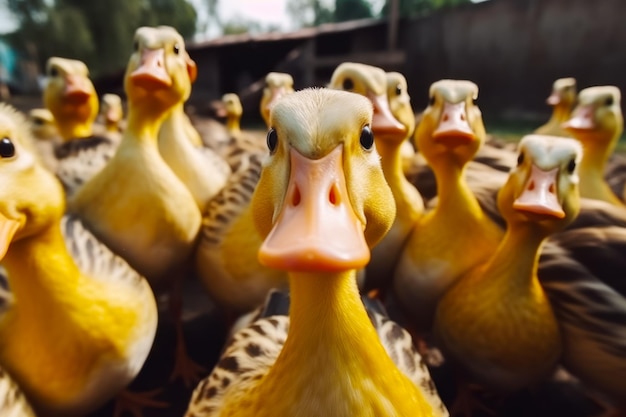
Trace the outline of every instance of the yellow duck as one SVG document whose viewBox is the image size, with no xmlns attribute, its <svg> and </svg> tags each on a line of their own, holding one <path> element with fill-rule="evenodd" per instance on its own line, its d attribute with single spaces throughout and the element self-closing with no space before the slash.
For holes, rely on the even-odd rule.
<svg viewBox="0 0 626 417">
<path fill-rule="evenodd" d="M 123 131 L 123 126 L 122 128 L 124 114 L 123 113 L 123 109 L 121 97 L 117 94 L 107 93 L 102 96 L 100 111 L 104 125 L 104 129 L 108 132 L 116 135 Z"/>
<path fill-rule="evenodd" d="M 538 277 L 539 255 L 543 243 L 549 235 L 564 228 L 577 216 L 579 210 L 578 167 L 582 153 L 581 145 L 572 139 L 529 134 L 520 141 L 518 166 L 512 171 L 507 182 L 498 193 L 498 206 L 508 225 L 506 233 L 501 243 L 487 261 L 465 272 L 440 300 L 437 308 L 434 326 L 434 333 L 446 356 L 459 363 L 472 379 L 497 391 L 512 392 L 539 381 L 555 369 L 562 351 L 561 333 L 552 306 L 541 285 Z"/>
<path fill-rule="evenodd" d="M 77 219 L 63 217 L 65 202 L 60 182 L 39 164 L 28 144 L 22 117 L 7 106 L 1 106 L 0 113 L 0 175 L 4 178 L 0 201 L 0 258 L 7 273 L 11 294 L 4 298 L 0 331 L 0 364 L 17 382 L 40 415 L 83 415 L 97 408 L 126 387 L 139 372 L 151 348 L 157 326 L 157 312 L 155 299 L 147 282 L 85 230 Z"/>
<path fill-rule="evenodd" d="M 624 204 L 611 190 L 604 177 L 604 172 L 608 158 L 612 153 L 623 130 L 623 117 L 620 106 L 621 94 L 619 89 L 614 86 L 598 86 L 584 89 L 579 93 L 577 106 L 574 110 L 570 119 L 564 123 L 563 127 L 582 143 L 584 153 L 580 168 L 580 175 L 581 179 L 580 192 L 582 197 L 602 200 L 620 206 Z"/>
<path fill-rule="evenodd" d="M 185 367 L 190 364 L 182 336 L 180 285 L 191 258 L 201 223 L 201 215 L 196 201 L 189 190 L 172 171 L 162 158 L 157 144 L 160 125 L 173 107 L 185 100 L 187 92 L 184 87 L 188 82 L 187 70 L 180 71 L 181 65 L 185 65 L 173 51 L 175 45 L 162 41 L 158 28 L 142 27 L 135 32 L 135 49 L 129 60 L 124 79 L 128 105 L 127 125 L 117 151 L 108 164 L 78 191 L 69 204 L 69 211 L 80 217 L 91 231 L 139 272 L 146 277 L 155 291 L 170 290 L 170 305 L 176 321 L 178 335 L 177 352 L 174 376 L 181 374 L 184 378 L 192 378 L 193 370 Z"/>
<path fill-rule="evenodd" d="M 567 77 L 569 78 L 561 78 L 554 81 L 551 95 L 546 100 L 547 104 L 553 107 L 553 112 L 548 122 L 536 129 L 534 133 L 543 135 L 547 135 L 567 137 L 572 137 L 571 133 L 565 130 L 562 126 L 563 123 L 570 119 L 572 110 L 577 98 L 577 87 L 575 78 Z"/>
<path fill-rule="evenodd" d="M 167 26 L 160 26 L 148 31 L 142 32 L 140 41 L 147 44 L 157 52 L 153 55 L 154 65 L 164 65 L 171 76 L 171 88 L 179 91 L 182 97 L 169 111 L 168 115 L 160 127 L 158 138 L 159 151 L 164 160 L 178 177 L 189 189 L 200 210 L 204 210 L 207 204 L 224 186 L 231 173 L 230 167 L 224 160 L 209 148 L 203 147 L 199 134 L 194 128 L 184 110 L 184 104 L 190 96 L 192 84 L 195 80 L 197 75 L 196 63 L 190 58 L 185 48 L 184 39 L 174 28 Z"/>
<path fill-rule="evenodd" d="M 372 259 L 367 266 L 364 288 L 367 291 L 374 289 L 387 289 L 391 283 L 391 278 L 402 248 L 424 208 L 423 200 L 415 187 L 409 183 L 404 174 L 401 146 L 412 133 L 415 125 L 415 120 L 410 103 L 406 81 L 401 73 L 385 73 L 382 69 L 364 64 L 347 62 L 338 66 L 332 75 L 329 87 L 353 92 L 369 98 L 373 105 L 374 113 L 372 125 L 377 151 L 380 155 L 383 172 L 393 194 L 397 212 L 392 228 L 372 251 Z"/>
<path fill-rule="evenodd" d="M 47 62 L 46 68 L 47 80 L 43 95 L 45 106 L 52 113 L 63 143 L 55 146 L 55 156 L 58 160 L 56 173 L 63 185 L 69 198 L 79 187 L 101 169 L 112 156 L 116 149 L 118 143 L 106 135 L 94 134 L 94 122 L 98 114 L 99 105 L 96 91 L 89 77 L 89 73 L 85 64 L 80 61 L 55 57 L 50 57 Z"/>
<path fill-rule="evenodd" d="M 236 136 L 241 134 L 241 129 L 240 122 L 243 112 L 243 108 L 240 100 L 238 95 L 234 93 L 229 93 L 222 96 L 222 102 L 224 105 L 224 112 L 226 119 L 226 127 L 228 134 L 232 136 Z"/>
<path fill-rule="evenodd" d="M 394 294 L 398 303 L 413 326 L 420 331 L 428 330 L 432 323 L 437 301 L 456 278 L 472 267 L 485 261 L 493 252 L 503 236 L 503 231 L 484 214 L 477 200 L 467 184 L 464 174 L 466 164 L 471 160 L 485 139 L 485 132 L 480 110 L 474 102 L 478 94 L 478 87 L 470 81 L 452 80 L 441 80 L 430 86 L 430 104 L 426 109 L 417 130 L 417 146 L 432 168 L 437 181 L 438 205 L 419 219 L 405 245 L 396 269 L 393 280 Z"/>
<path fill-rule="evenodd" d="M 265 78 L 265 83 L 260 104 L 260 113 L 268 128 L 270 128 L 270 111 L 273 105 L 275 105 L 281 97 L 295 92 L 293 86 L 294 82 L 292 76 L 286 73 L 274 72 L 269 72 Z"/>
<path fill-rule="evenodd" d="M 360 298 L 356 282 L 356 270 L 365 266 L 370 257 L 369 248 L 378 242 L 391 226 L 395 212 L 393 197 L 384 179 L 370 126 L 372 122 L 372 107 L 368 100 L 355 94 L 325 89 L 307 89 L 285 97 L 273 107 L 268 142 L 271 156 L 265 165 L 252 201 L 255 224 L 265 239 L 258 256 L 264 265 L 289 272 L 291 303 L 288 316 L 274 316 L 262 319 L 235 335 L 212 374 L 195 389 L 186 416 L 310 416 L 331 415 L 335 417 L 447 415 L 434 389 L 429 395 L 396 366 L 387 352 Z M 397 337 L 408 338 L 408 334 L 395 325 Z M 416 358 L 407 350 L 410 362 Z"/>
<path fill-rule="evenodd" d="M 54 151 L 55 147 L 62 142 L 55 124 L 54 118 L 52 114 L 48 109 L 42 108 L 36 108 L 30 110 L 28 114 L 28 119 L 31 135 L 34 140 L 35 147 L 45 167 L 52 172 L 56 173 L 58 165 L 58 161 Z"/>
<path fill-rule="evenodd" d="M 23 393 L 7 372 L 0 368 L 0 413 L 6 417 L 36 417 L 32 408 L 25 397 Z"/>
</svg>

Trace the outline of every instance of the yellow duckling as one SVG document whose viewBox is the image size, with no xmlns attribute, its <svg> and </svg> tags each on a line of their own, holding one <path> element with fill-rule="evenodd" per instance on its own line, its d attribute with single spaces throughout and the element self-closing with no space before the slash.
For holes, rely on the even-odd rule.
<svg viewBox="0 0 626 417">
<path fill-rule="evenodd" d="M 580 192 L 582 197 L 603 200 L 616 205 L 623 206 L 622 202 L 611 190 L 604 178 L 604 172 L 607 160 L 612 153 L 623 130 L 623 117 L 620 106 L 621 94 L 619 89 L 614 86 L 599 86 L 584 89 L 579 93 L 577 106 L 574 110 L 570 119 L 564 123 L 563 127 L 582 143 L 584 153 L 580 168 Z"/>
<path fill-rule="evenodd" d="M 156 51 L 151 65 L 163 65 L 170 76 L 171 82 L 170 88 L 179 90 L 181 98 L 170 110 L 159 131 L 158 140 L 159 150 L 164 160 L 178 177 L 189 189 L 200 210 L 204 210 L 207 204 L 224 186 L 231 173 L 230 167 L 223 159 L 210 149 L 203 147 L 199 134 L 194 128 L 184 110 L 184 104 L 190 96 L 192 84 L 195 80 L 197 75 L 196 63 L 190 58 L 185 48 L 184 39 L 174 28 L 167 26 L 161 26 L 143 31 L 136 37 L 136 41 Z"/>
<path fill-rule="evenodd" d="M 222 95 L 222 101 L 224 105 L 225 114 L 226 120 L 226 127 L 229 135 L 234 136 L 240 135 L 241 133 L 240 121 L 243 113 L 243 108 L 240 100 L 238 95 L 234 93 L 230 93 Z"/>
<path fill-rule="evenodd" d="M 76 219 L 63 217 L 65 203 L 61 185 L 54 176 L 40 165 L 26 142 L 20 115 L 5 106 L 0 108 L 0 173 L 4 185 L 0 194 L 0 258 L 6 270 L 11 294 L 5 301 L 0 322 L 0 364 L 18 383 L 40 415 L 84 415 L 100 406 L 119 392 L 135 378 L 148 355 L 156 332 L 157 318 L 156 302 L 148 283 L 86 231 Z M 64 237 L 73 244 L 67 247 Z"/>
<path fill-rule="evenodd" d="M 254 222 L 265 239 L 258 257 L 267 266 L 289 271 L 291 295 L 289 316 L 274 316 L 262 319 L 235 335 L 212 374 L 196 388 L 186 416 L 375 416 L 427 416 L 448 414 L 436 396 L 429 396 L 395 365 L 387 352 L 361 301 L 356 283 L 356 270 L 365 266 L 370 257 L 369 248 L 377 243 L 391 226 L 395 212 L 393 197 L 384 179 L 370 126 L 372 122 L 372 106 L 366 99 L 355 94 L 324 89 L 308 89 L 285 97 L 273 107 L 268 142 L 271 155 L 264 168 L 253 198 Z M 397 336 L 408 337 L 398 326 Z"/>
<path fill-rule="evenodd" d="M 170 302 L 175 316 L 178 334 L 177 354 L 174 374 L 191 378 L 184 367 L 189 361 L 183 341 L 180 304 L 180 284 L 193 251 L 201 222 L 201 214 L 193 195 L 163 160 L 157 144 L 159 128 L 171 108 L 186 99 L 187 90 L 178 86 L 188 84 L 186 69 L 181 78 L 181 65 L 185 65 L 173 51 L 177 45 L 163 42 L 158 29 L 142 26 L 135 33 L 135 50 L 130 57 L 124 79 L 128 105 L 127 125 L 117 151 L 108 164 L 78 191 L 70 202 L 69 211 L 80 217 L 91 231 L 139 272 L 146 277 L 155 291 L 171 290 Z"/>
<path fill-rule="evenodd" d="M 391 283 L 391 278 L 403 246 L 424 208 L 423 200 L 413 185 L 409 183 L 404 174 L 401 147 L 414 130 L 415 122 L 407 89 L 406 79 L 399 73 L 386 73 L 380 68 L 357 63 L 343 63 L 334 70 L 329 87 L 353 92 L 369 98 L 373 105 L 374 115 L 372 125 L 377 151 L 381 156 L 381 162 L 384 176 L 392 191 L 396 205 L 396 217 L 392 228 L 372 251 L 372 259 L 366 269 L 365 290 L 380 289 L 385 290 Z"/>
<path fill-rule="evenodd" d="M 30 405 L 22 392 L 10 376 L 4 370 L 0 368 L 0 411 L 4 417 L 36 417 Z"/>
<path fill-rule="evenodd" d="M 101 113 L 105 129 L 108 132 L 116 135 L 123 131 L 122 123 L 124 115 L 121 97 L 117 94 L 107 93 L 102 96 L 101 105 Z"/>
<path fill-rule="evenodd" d="M 118 142 L 105 135 L 94 135 L 94 122 L 97 116 L 99 107 L 98 98 L 94 87 L 89 77 L 89 73 L 86 65 L 80 61 L 55 57 L 50 57 L 47 63 L 46 70 L 48 79 L 43 95 L 45 106 L 52 113 L 63 143 L 55 147 L 55 156 L 58 160 L 56 173 L 62 183 L 69 198 L 86 181 L 101 169 L 112 156 L 116 149 Z"/>
<path fill-rule="evenodd" d="M 46 168 L 54 173 L 57 171 L 58 163 L 54 149 L 62 142 L 55 124 L 54 118 L 52 114 L 48 109 L 42 108 L 36 108 L 30 110 L 28 114 L 28 120 L 30 128 L 31 136 L 35 139 L 34 142 L 37 152 Z"/>
<path fill-rule="evenodd" d="M 564 228 L 577 216 L 580 205 L 578 190 L 579 179 L 577 167 L 582 155 L 582 148 L 577 141 L 567 138 L 536 135 L 528 135 L 521 140 L 518 166 L 511 173 L 507 182 L 498 193 L 498 206 L 508 225 L 505 236 L 488 261 L 469 270 L 440 299 L 435 317 L 434 332 L 444 351 L 477 381 L 497 391 L 510 392 L 537 382 L 554 370 L 562 351 L 562 341 L 558 323 L 549 300 L 538 279 L 539 255 L 543 243 L 549 235 Z"/>
<path fill-rule="evenodd" d="M 576 101 L 577 95 L 577 87 L 575 78 L 568 77 L 557 79 L 553 84 L 552 94 L 546 100 L 547 104 L 553 107 L 552 117 L 545 124 L 535 130 L 536 134 L 557 136 L 568 137 L 572 137 L 571 133 L 565 130 L 562 126 L 563 123 L 570 119 L 572 110 Z"/>
<path fill-rule="evenodd" d="M 486 137 L 480 110 L 474 102 L 478 95 L 478 87 L 470 81 L 450 80 L 441 80 L 430 86 L 430 104 L 426 109 L 417 130 L 417 146 L 432 168 L 437 181 L 438 205 L 419 219 L 404 247 L 393 278 L 394 293 L 400 306 L 417 330 L 424 331 L 430 328 L 438 299 L 460 275 L 474 266 L 483 263 L 493 252 L 503 236 L 502 230 L 485 215 L 466 181 L 464 174 L 466 165 L 476 153 Z"/>
<path fill-rule="evenodd" d="M 272 107 L 281 97 L 294 92 L 293 86 L 294 82 L 292 76 L 286 73 L 270 72 L 265 76 L 265 85 L 260 103 L 260 113 L 268 128 L 270 128 L 270 111 Z"/>
</svg>

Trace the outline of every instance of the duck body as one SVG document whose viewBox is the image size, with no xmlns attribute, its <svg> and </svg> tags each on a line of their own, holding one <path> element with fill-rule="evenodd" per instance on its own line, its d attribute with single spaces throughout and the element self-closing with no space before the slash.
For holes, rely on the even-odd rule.
<svg viewBox="0 0 626 417">
<path fill-rule="evenodd" d="M 0 369 L 0 410 L 6 417 L 35 417 L 34 411 L 26 399 L 23 393 L 6 371 Z"/>
<path fill-rule="evenodd" d="M 254 223 L 263 239 L 259 254 L 260 263 L 269 267 L 288 271 L 291 299 L 288 317 L 266 317 L 238 333 L 213 372 L 195 391 L 187 415 L 234 416 L 296 415 L 371 416 L 440 415 L 424 394 L 394 363 L 385 350 L 360 298 L 355 273 L 369 261 L 368 247 L 373 246 L 391 226 L 395 210 L 391 193 L 385 185 L 371 130 L 371 106 L 366 99 L 350 93 L 321 89 L 300 91 L 282 99 L 272 110 L 272 128 L 268 135 L 269 159 L 265 164 L 251 204 Z M 339 109 L 343 109 L 341 121 L 335 117 Z"/>
</svg>

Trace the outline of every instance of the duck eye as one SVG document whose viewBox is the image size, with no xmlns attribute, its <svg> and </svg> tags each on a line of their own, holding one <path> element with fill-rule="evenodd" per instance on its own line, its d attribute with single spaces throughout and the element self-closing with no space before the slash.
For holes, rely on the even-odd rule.
<svg viewBox="0 0 626 417">
<path fill-rule="evenodd" d="M 58 68 L 56 67 L 51 67 L 49 71 L 49 76 L 54 77 L 58 76 L 59 74 Z"/>
<path fill-rule="evenodd" d="M 33 120 L 33 124 L 36 126 L 43 126 L 44 124 L 44 123 L 43 119 L 38 118 L 34 118 Z"/>
<path fill-rule="evenodd" d="M 605 101 L 605 105 L 608 106 L 612 106 L 614 102 L 614 100 L 612 96 L 608 97 L 607 97 Z"/>
<path fill-rule="evenodd" d="M 350 90 L 352 90 L 354 87 L 354 83 L 351 78 L 347 78 L 343 80 L 342 88 L 347 91 Z"/>
<path fill-rule="evenodd" d="M 174 44 L 173 49 L 173 51 L 177 56 L 180 52 L 180 45 L 178 44 Z"/>
<path fill-rule="evenodd" d="M 429 100 L 429 104 L 430 106 L 434 106 L 435 102 L 435 97 L 433 96 L 431 96 Z"/>
<path fill-rule="evenodd" d="M 267 145 L 270 152 L 271 153 L 273 153 L 276 149 L 278 143 L 278 139 L 277 134 L 274 128 L 272 128 L 268 131 L 267 136 Z"/>
<path fill-rule="evenodd" d="M 517 165 L 520 166 L 524 161 L 524 154 L 525 153 L 521 152 L 518 157 L 517 160 Z"/>
<path fill-rule="evenodd" d="M 576 168 L 576 163 L 575 159 L 571 159 L 568 164 L 567 169 L 570 174 L 572 174 Z"/>
<path fill-rule="evenodd" d="M 133 49 L 134 51 L 138 51 L 139 49 L 139 44 L 138 40 L 134 40 L 133 43 Z"/>
<path fill-rule="evenodd" d="M 368 150 L 372 149 L 374 142 L 374 136 L 372 131 L 370 127 L 366 125 L 362 130 L 360 138 L 360 143 L 362 147 L 366 150 Z"/>
<path fill-rule="evenodd" d="M 396 96 L 400 96 L 402 93 L 403 92 L 402 87 L 399 83 L 395 88 L 395 92 Z"/>
<path fill-rule="evenodd" d="M 9 138 L 5 137 L 0 140 L 0 157 L 5 158 L 9 158 L 14 156 L 15 154 L 15 148 L 12 142 Z"/>
</svg>

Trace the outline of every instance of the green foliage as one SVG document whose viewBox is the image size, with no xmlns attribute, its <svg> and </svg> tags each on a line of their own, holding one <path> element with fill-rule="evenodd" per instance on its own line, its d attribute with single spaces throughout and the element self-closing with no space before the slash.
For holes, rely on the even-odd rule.
<svg viewBox="0 0 626 417">
<path fill-rule="evenodd" d="M 334 22 L 340 22 L 373 17 L 370 3 L 365 0 L 335 0 Z"/>
<path fill-rule="evenodd" d="M 399 4 L 399 15 L 405 17 L 409 17 L 427 13 L 439 8 L 454 6 L 470 2 L 472 0 L 398 0 Z M 386 16 L 389 14 L 390 4 L 390 0 L 386 0 L 381 12 L 381 16 Z"/>
<path fill-rule="evenodd" d="M 373 17 L 372 6 L 370 0 L 335 0 L 334 8 L 330 8 L 324 4 L 325 2 L 321 0 L 288 0 L 287 7 L 287 12 L 295 22 L 302 26 L 315 26 L 326 23 L 340 22 L 358 19 Z"/>
</svg>

